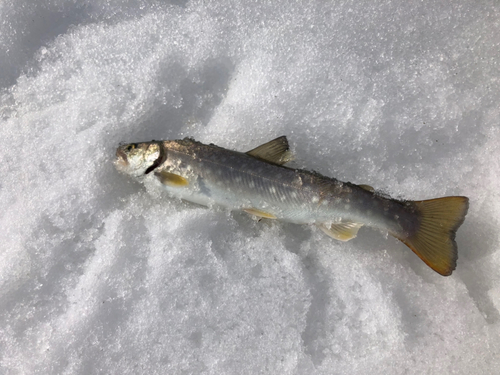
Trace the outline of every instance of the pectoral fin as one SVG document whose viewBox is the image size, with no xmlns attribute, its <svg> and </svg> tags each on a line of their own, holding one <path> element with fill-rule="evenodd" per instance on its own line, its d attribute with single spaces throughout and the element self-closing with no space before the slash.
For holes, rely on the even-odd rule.
<svg viewBox="0 0 500 375">
<path fill-rule="evenodd" d="M 293 160 L 293 156 L 289 150 L 289 145 L 286 136 L 282 136 L 275 139 L 245 153 L 246 154 L 275 164 L 282 165 L 289 161 Z"/>
<path fill-rule="evenodd" d="M 179 175 L 173 173 L 165 172 L 167 171 L 163 171 L 159 172 L 156 172 L 155 175 L 159 180 L 161 183 L 167 186 L 180 187 L 187 186 L 189 183 L 187 179 Z"/>
<path fill-rule="evenodd" d="M 350 222 L 344 222 L 336 223 L 329 225 L 323 223 L 318 225 L 321 230 L 329 236 L 337 240 L 344 241 L 348 241 L 356 237 L 358 232 L 359 228 L 364 225 L 360 223 Z"/>
<path fill-rule="evenodd" d="M 244 209 L 242 210 L 252 215 L 263 218 L 271 219 L 275 219 L 278 218 L 274 215 L 254 208 L 247 208 L 249 209 Z"/>
</svg>

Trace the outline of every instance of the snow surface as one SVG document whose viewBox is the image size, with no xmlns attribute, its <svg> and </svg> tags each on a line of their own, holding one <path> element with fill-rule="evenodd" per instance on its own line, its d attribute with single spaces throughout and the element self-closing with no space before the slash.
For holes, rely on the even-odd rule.
<svg viewBox="0 0 500 375">
<path fill-rule="evenodd" d="M 193 373 L 228 374 L 492 374 L 500 370 L 500 194 L 500 6 L 498 1 L 276 1 L 4 0 L 0 2 L 0 244 L 0 374 L 170 374 Z M 267 221 L 255 222 L 246 214 L 207 209 L 154 194 L 115 171 L 112 161 L 118 143 L 192 136 L 201 141 L 244 151 L 281 135 L 287 135 L 298 159 L 294 163 L 346 181 L 369 184 L 396 197 L 423 199 L 447 195 L 470 196 L 470 211 L 457 236 L 459 255 L 457 271 L 447 279 L 432 271 L 399 241 L 363 227 L 356 239 L 347 243 L 336 242 L 315 228 Z"/>
</svg>

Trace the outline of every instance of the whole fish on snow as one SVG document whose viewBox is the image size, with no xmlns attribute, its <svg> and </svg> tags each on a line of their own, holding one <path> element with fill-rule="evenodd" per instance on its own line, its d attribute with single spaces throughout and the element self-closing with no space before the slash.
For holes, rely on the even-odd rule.
<svg viewBox="0 0 500 375">
<path fill-rule="evenodd" d="M 365 225 L 387 232 L 407 245 L 431 268 L 442 275 L 450 275 L 455 268 L 457 258 L 456 231 L 463 222 L 468 209 L 468 198 L 460 196 L 447 197 L 421 201 L 403 201 L 387 198 L 377 193 L 369 186 L 343 182 L 306 170 L 287 168 L 284 164 L 291 159 L 287 139 L 283 136 L 245 153 L 225 149 L 212 144 L 206 145 L 189 138 L 181 140 L 159 141 L 126 144 L 117 148 L 115 164 L 118 170 L 138 179 L 152 179 L 154 183 L 160 184 L 173 196 L 206 206 L 219 205 L 235 210 L 243 210 L 255 216 L 300 224 L 315 224 L 330 236 L 338 240 L 347 241 L 355 237 L 360 227 Z"/>
</svg>

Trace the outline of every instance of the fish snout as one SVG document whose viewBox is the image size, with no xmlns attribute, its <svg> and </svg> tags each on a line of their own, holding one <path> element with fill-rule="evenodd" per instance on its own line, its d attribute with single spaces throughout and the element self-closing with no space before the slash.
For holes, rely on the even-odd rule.
<svg viewBox="0 0 500 375">
<path fill-rule="evenodd" d="M 123 150 L 122 147 L 118 147 L 116 153 L 116 158 L 117 156 L 116 163 L 119 165 L 124 166 L 128 166 L 128 159 L 126 154 Z"/>
</svg>

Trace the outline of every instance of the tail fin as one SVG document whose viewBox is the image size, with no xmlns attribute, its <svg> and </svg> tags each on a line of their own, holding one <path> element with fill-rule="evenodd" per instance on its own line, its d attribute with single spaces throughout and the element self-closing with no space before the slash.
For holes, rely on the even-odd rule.
<svg viewBox="0 0 500 375">
<path fill-rule="evenodd" d="M 457 246 L 455 240 L 455 235 L 457 230 L 463 222 L 469 206 L 467 197 L 455 196 L 429 200 L 412 202 L 416 208 L 420 219 L 420 225 L 416 233 L 408 238 L 398 238 L 409 247 L 429 266 L 435 271 L 444 276 L 449 276 L 456 267 L 457 253 Z"/>
</svg>

